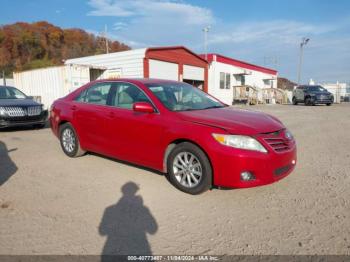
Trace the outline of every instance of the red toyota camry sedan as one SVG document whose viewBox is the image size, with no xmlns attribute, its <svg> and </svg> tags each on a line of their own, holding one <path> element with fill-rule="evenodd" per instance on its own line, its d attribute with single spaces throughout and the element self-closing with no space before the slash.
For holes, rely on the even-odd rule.
<svg viewBox="0 0 350 262">
<path fill-rule="evenodd" d="M 172 184 L 181 191 L 192 194 L 199 194 L 214 186 L 222 187 L 243 188 L 269 184 L 286 177 L 296 166 L 296 144 L 292 135 L 276 117 L 262 113 L 232 108 L 189 84 L 173 81 L 153 79 L 119 79 L 117 80 L 105 80 L 92 82 L 76 90 L 65 97 L 55 101 L 51 109 L 50 119 L 52 131 L 59 139 L 64 153 L 70 157 L 82 156 L 87 151 L 96 153 L 150 168 L 165 173 Z"/>
</svg>

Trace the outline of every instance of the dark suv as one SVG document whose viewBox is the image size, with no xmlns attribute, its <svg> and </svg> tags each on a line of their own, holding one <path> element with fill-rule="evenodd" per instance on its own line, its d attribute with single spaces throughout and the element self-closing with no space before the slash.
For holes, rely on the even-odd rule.
<svg viewBox="0 0 350 262">
<path fill-rule="evenodd" d="M 305 103 L 305 105 L 325 104 L 329 106 L 334 102 L 334 98 L 332 93 L 331 93 L 321 86 L 317 85 L 300 85 L 295 90 L 294 88 L 292 101 L 295 106 L 299 103 Z"/>
<path fill-rule="evenodd" d="M 32 99 L 17 89 L 13 87 L 7 86 L 0 86 L 0 129 L 8 127 L 28 125 L 38 127 L 44 127 L 47 119 L 48 114 L 47 110 L 43 110 L 43 106 Z"/>
</svg>

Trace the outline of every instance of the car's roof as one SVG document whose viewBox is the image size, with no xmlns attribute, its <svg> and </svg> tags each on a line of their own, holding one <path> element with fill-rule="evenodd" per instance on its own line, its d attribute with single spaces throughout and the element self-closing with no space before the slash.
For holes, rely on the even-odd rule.
<svg viewBox="0 0 350 262">
<path fill-rule="evenodd" d="M 12 86 L 6 86 L 0 85 L 0 88 L 6 88 L 10 87 L 11 88 L 16 88 Z"/>
<path fill-rule="evenodd" d="M 182 83 L 182 82 L 171 80 L 160 79 L 150 78 L 117 78 L 113 79 L 104 79 L 93 81 L 97 83 L 99 82 L 114 81 L 121 81 L 137 83 L 145 84 L 166 83 Z"/>
<path fill-rule="evenodd" d="M 300 85 L 297 87 L 309 87 L 320 86 L 322 85 Z"/>
</svg>

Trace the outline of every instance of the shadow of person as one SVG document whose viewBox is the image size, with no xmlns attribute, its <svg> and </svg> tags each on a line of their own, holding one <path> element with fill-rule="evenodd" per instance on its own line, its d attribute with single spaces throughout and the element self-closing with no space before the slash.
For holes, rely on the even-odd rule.
<svg viewBox="0 0 350 262">
<path fill-rule="evenodd" d="M 2 186 L 12 175 L 16 173 L 18 169 L 15 163 L 10 158 L 8 153 L 17 150 L 17 148 L 9 150 L 8 150 L 6 145 L 4 142 L 0 141 L 0 186 Z"/>
<path fill-rule="evenodd" d="M 123 195 L 116 204 L 106 208 L 99 227 L 99 233 L 103 236 L 108 236 L 102 252 L 102 261 L 112 261 L 112 257 L 107 255 L 150 255 L 152 254 L 150 246 L 147 239 L 147 234 L 155 234 L 158 228 L 157 222 L 147 207 L 143 205 L 143 201 L 142 197 L 136 194 L 139 188 L 134 182 L 128 182 L 122 186 L 121 192 L 122 190 Z"/>
</svg>

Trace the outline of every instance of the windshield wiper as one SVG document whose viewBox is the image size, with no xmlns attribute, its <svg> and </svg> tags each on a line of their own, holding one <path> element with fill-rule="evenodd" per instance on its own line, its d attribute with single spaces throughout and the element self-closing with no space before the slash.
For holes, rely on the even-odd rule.
<svg viewBox="0 0 350 262">
<path fill-rule="evenodd" d="M 222 108 L 226 106 L 220 105 L 215 105 L 217 106 L 212 106 L 200 109 L 201 110 L 211 109 L 216 108 Z"/>
<path fill-rule="evenodd" d="M 189 111 L 204 110 L 208 109 L 219 108 L 228 107 L 224 105 L 218 105 L 216 106 L 212 106 L 204 108 L 190 108 L 179 110 L 174 110 L 178 112 Z"/>
<path fill-rule="evenodd" d="M 178 110 L 174 110 L 179 112 L 184 111 L 189 111 L 200 110 L 198 109 L 192 108 L 188 108 L 186 109 Z"/>
</svg>

